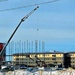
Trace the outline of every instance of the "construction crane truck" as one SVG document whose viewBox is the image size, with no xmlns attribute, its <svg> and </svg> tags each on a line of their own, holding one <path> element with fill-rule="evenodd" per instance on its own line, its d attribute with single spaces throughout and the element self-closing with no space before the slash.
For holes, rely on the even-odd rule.
<svg viewBox="0 0 75 75">
<path fill-rule="evenodd" d="M 16 32 L 20 26 L 22 22 L 24 22 L 27 18 L 28 20 L 28 18 L 33 12 L 37 10 L 38 7 L 39 9 L 39 6 L 38 6 L 35 8 L 24 17 L 23 17 L 13 32 L 7 42 L 4 46 L 2 50 L 0 52 L 0 57 L 3 57 L 3 51 L 4 51 L 11 40 Z M 0 59 L 0 67 L 2 65 L 2 61 Z"/>
</svg>

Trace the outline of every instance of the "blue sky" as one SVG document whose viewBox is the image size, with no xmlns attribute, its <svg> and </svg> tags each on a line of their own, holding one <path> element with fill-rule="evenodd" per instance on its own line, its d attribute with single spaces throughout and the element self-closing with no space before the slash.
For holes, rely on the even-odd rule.
<svg viewBox="0 0 75 75">
<path fill-rule="evenodd" d="M 74 22 L 75 18 L 75 0 L 61 0 L 51 3 L 40 5 L 39 4 L 39 9 L 38 9 L 24 22 L 23 22 L 14 36 L 11 41 L 20 41 L 18 40 L 26 41 L 24 40 L 35 41 L 37 39 L 41 41 L 44 41 L 45 43 L 45 50 L 47 51 L 51 51 L 55 50 L 60 51 L 74 51 L 75 49 L 75 20 Z M 0 2 L 0 42 L 4 42 L 8 40 L 11 34 L 20 21 L 22 17 L 23 17 L 36 7 L 36 6 L 29 7 L 15 10 L 5 11 L 1 12 L 1 10 L 2 10 L 18 7 L 30 5 L 34 4 L 38 4 L 38 3 L 50 1 L 51 0 L 7 0 L 9 1 Z M 38 31 L 36 30 L 39 29 Z"/>
</svg>

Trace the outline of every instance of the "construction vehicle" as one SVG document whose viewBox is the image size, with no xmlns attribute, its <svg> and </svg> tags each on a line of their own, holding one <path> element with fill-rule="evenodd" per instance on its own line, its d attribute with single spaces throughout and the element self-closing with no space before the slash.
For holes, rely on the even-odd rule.
<svg viewBox="0 0 75 75">
<path fill-rule="evenodd" d="M 38 6 L 35 8 L 24 17 L 23 17 L 15 29 L 10 37 L 7 42 L 4 46 L 2 50 L 0 52 L 0 57 L 3 57 L 3 51 L 4 51 L 11 40 L 16 32 L 20 26 L 22 22 L 23 22 L 27 19 L 28 19 L 29 16 L 36 10 L 38 10 L 36 9 L 40 7 Z M 2 62 L 0 59 L 0 67 Z"/>
</svg>

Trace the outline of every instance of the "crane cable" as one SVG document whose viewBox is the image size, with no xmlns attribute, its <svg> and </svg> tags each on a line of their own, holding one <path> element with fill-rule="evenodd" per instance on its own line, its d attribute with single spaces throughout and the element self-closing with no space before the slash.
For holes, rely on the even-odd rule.
<svg viewBox="0 0 75 75">
<path fill-rule="evenodd" d="M 0 10 L 0 12 L 8 11 L 13 10 L 24 8 L 35 6 L 46 4 L 58 1 L 60 0 L 54 0 L 52 1 L 43 2 L 41 3 L 35 4 L 24 6 L 13 8 Z"/>
</svg>

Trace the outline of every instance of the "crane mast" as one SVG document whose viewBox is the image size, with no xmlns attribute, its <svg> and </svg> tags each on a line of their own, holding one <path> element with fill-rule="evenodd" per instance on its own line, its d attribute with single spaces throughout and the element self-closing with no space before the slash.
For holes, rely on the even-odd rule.
<svg viewBox="0 0 75 75">
<path fill-rule="evenodd" d="M 23 17 L 15 29 L 12 34 L 3 48 L 0 53 L 0 56 L 2 56 L 2 53 L 6 48 L 12 38 L 16 32 L 19 27 L 20 27 L 21 23 L 25 21 L 35 10 L 38 10 L 36 9 L 40 7 L 38 6 L 35 8 L 24 17 Z"/>
</svg>

